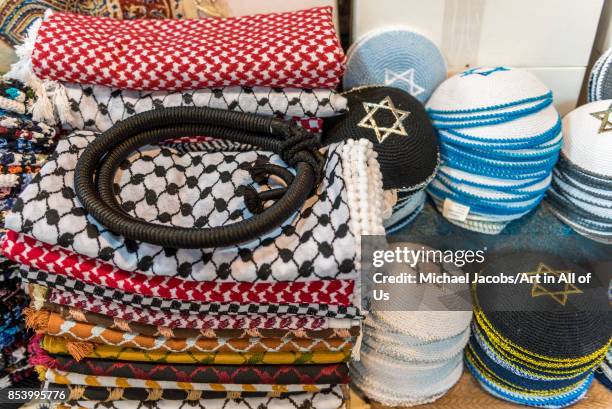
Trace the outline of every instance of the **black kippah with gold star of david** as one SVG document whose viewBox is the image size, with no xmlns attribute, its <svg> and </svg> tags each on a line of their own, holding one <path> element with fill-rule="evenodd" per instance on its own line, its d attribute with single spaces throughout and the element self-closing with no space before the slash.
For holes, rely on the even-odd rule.
<svg viewBox="0 0 612 409">
<path fill-rule="evenodd" d="M 373 86 L 354 89 L 344 94 L 348 101 L 349 112 L 344 116 L 327 120 L 323 140 L 325 144 L 351 139 L 369 138 L 378 154 L 383 178 L 383 188 L 388 189 L 398 188 L 409 189 L 418 187 L 432 177 L 438 167 L 438 145 L 435 131 L 423 106 L 418 100 L 403 90 L 389 87 Z"/>
<path fill-rule="evenodd" d="M 608 299 L 608 287 L 598 282 L 598 277 L 592 274 L 589 282 L 584 284 L 578 282 L 578 276 L 586 277 L 590 272 L 579 265 L 550 253 L 538 252 L 522 252 L 488 256 L 486 265 L 481 272 L 482 276 L 506 275 L 522 281 L 515 283 L 478 283 L 473 286 L 473 293 L 477 307 L 486 317 L 489 323 L 501 337 L 530 352 L 550 357 L 565 358 L 579 358 L 595 352 L 608 342 L 612 333 L 612 316 Z"/>
</svg>

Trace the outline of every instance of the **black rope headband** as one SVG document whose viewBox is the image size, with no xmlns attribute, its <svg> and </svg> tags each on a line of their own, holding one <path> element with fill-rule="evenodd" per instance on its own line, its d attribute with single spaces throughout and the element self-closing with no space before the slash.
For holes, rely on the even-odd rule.
<svg viewBox="0 0 612 409">
<path fill-rule="evenodd" d="M 114 232 L 130 239 L 173 248 L 204 248 L 230 246 L 255 239 L 277 228 L 301 207 L 307 198 L 316 187 L 322 176 L 324 157 L 318 152 L 319 144 L 311 134 L 294 124 L 278 119 L 237 112 L 193 107 L 177 107 L 149 111 L 136 115 L 118 123 L 95 139 L 84 151 L 77 162 L 74 180 L 76 194 L 83 206 L 94 218 Z M 114 177 L 121 163 L 136 149 L 171 138 L 204 135 L 250 145 L 279 154 L 285 162 L 296 170 L 295 176 L 283 168 L 271 164 L 255 165 L 250 169 L 254 182 L 261 183 L 270 175 L 278 176 L 286 184 L 286 188 L 279 188 L 259 193 L 249 186 L 245 189 L 245 203 L 254 216 L 249 219 L 227 225 L 203 229 L 167 226 L 150 223 L 132 216 L 123 210 L 116 199 L 113 187 Z M 269 200 L 278 200 L 266 209 L 262 203 Z"/>
</svg>

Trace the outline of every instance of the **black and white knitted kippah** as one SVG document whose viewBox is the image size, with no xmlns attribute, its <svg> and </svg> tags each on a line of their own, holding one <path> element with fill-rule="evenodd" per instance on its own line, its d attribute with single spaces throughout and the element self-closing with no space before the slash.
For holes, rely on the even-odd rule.
<svg viewBox="0 0 612 409">
<path fill-rule="evenodd" d="M 439 153 L 436 133 L 422 104 L 414 97 L 401 89 L 379 86 L 356 88 L 343 94 L 347 98 L 349 111 L 345 116 L 327 119 L 323 139 L 324 143 L 328 144 L 345 140 L 366 138 L 372 142 L 377 153 L 383 178 L 383 189 L 405 189 L 416 190 L 428 183 L 435 174 L 439 161 Z"/>
</svg>

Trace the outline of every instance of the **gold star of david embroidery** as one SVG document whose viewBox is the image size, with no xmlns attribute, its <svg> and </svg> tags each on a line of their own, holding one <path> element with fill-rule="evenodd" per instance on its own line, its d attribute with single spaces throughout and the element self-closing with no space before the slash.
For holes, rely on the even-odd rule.
<svg viewBox="0 0 612 409">
<path fill-rule="evenodd" d="M 564 283 L 564 287 L 563 290 L 557 291 L 552 291 L 545 287 L 543 283 L 534 283 L 531 290 L 531 294 L 532 298 L 543 296 L 549 296 L 551 297 L 562 306 L 566 305 L 569 295 L 582 293 L 582 291 L 575 285 L 571 283 Z M 555 270 L 543 263 L 540 263 L 536 271 L 532 272 L 526 272 L 525 275 L 551 275 L 560 276 L 564 274 L 568 274 L 572 272 L 571 270 Z"/>
<path fill-rule="evenodd" d="M 602 132 L 612 131 L 612 123 L 610 120 L 610 116 L 612 113 L 612 103 L 607 110 L 596 112 L 590 113 L 590 115 L 597 119 L 601 121 L 600 127 L 599 128 L 598 133 L 604 133 Z"/>
<path fill-rule="evenodd" d="M 358 124 L 359 127 L 373 129 L 379 143 L 383 143 L 386 138 L 392 134 L 403 136 L 408 136 L 402 122 L 405 119 L 409 116 L 410 112 L 396 109 L 390 97 L 386 96 L 380 103 L 375 103 L 363 102 L 363 106 L 366 114 Z M 374 115 L 380 110 L 389 110 L 395 118 L 395 121 L 391 127 L 382 127 L 378 125 L 374 117 Z"/>
</svg>

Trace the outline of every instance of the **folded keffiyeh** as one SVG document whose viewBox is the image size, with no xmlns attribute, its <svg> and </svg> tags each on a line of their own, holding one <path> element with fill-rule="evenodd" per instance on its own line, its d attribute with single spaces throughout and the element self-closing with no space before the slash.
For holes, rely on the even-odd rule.
<svg viewBox="0 0 612 409">
<path fill-rule="evenodd" d="M 33 352 L 30 359 L 33 364 L 69 373 L 110 377 L 160 381 L 214 383 L 227 384 L 231 383 L 242 384 L 344 384 L 348 383 L 348 367 L 344 364 L 314 365 L 249 365 L 243 366 L 221 365 L 209 365 L 169 364 L 145 362 L 128 362 L 86 358 L 79 361 L 64 355 L 49 355 L 39 347 L 37 352 Z"/>
<path fill-rule="evenodd" d="M 84 130 L 103 132 L 119 121 L 140 113 L 155 109 L 182 106 L 202 107 L 280 117 L 287 119 L 296 119 L 303 127 L 314 132 L 320 132 L 322 118 L 338 115 L 347 111 L 347 102 L 345 98 L 331 89 L 311 89 L 234 86 L 196 89 L 179 92 L 165 91 L 141 91 L 112 88 L 100 85 L 65 84 L 54 83 L 49 85 L 46 94 L 53 107 L 54 115 L 48 118 L 35 118 L 50 121 L 57 119 L 65 129 Z"/>
<path fill-rule="evenodd" d="M 22 57 L 9 74 L 10 78 L 22 79 L 28 76 L 30 68 L 39 79 L 111 86 L 123 89 L 182 90 L 234 85 L 311 88 L 335 88 L 344 70 L 344 55 L 334 29 L 331 6 L 293 12 L 220 19 L 180 20 L 150 20 L 142 19 L 126 21 L 64 13 L 48 13 L 43 21 L 34 23 L 24 46 L 18 52 Z"/>
<path fill-rule="evenodd" d="M 274 352 L 297 351 L 301 352 L 318 351 L 336 352 L 352 346 L 354 341 L 352 337 L 342 338 L 318 339 L 292 338 L 261 338 L 257 337 L 241 338 L 211 338 L 200 334 L 190 338 L 171 338 L 160 335 L 156 337 L 112 329 L 104 326 L 88 324 L 65 319 L 57 314 L 29 309 L 26 312 L 26 324 L 40 333 L 62 337 L 68 340 L 135 348 L 148 351 L 189 352 L 193 351 L 208 352 Z"/>
<path fill-rule="evenodd" d="M 188 352 L 148 351 L 127 347 L 121 347 L 112 345 L 90 344 L 86 345 L 79 342 L 71 342 L 59 337 L 47 336 L 42 337 L 41 347 L 51 354 L 69 354 L 78 359 L 86 358 L 107 359 L 112 359 L 124 361 L 153 362 L 203 364 L 243 365 L 248 364 L 328 364 L 345 362 L 350 359 L 352 347 L 335 352 L 322 351 L 308 352 L 210 352 L 192 351 Z M 31 342 L 39 342 L 38 338 L 33 338 Z"/>
<path fill-rule="evenodd" d="M 90 312 L 80 309 L 67 307 L 56 304 L 44 303 L 43 309 L 38 309 L 38 315 L 45 314 L 44 321 L 48 315 L 87 324 L 148 336 L 164 336 L 170 338 L 191 338 L 199 336 L 206 339 L 219 338 L 232 338 L 237 339 L 258 337 L 259 338 L 310 339 L 326 339 L 355 337 L 359 335 L 359 327 L 355 326 L 347 329 L 332 328 L 316 330 L 309 330 L 301 328 L 297 330 L 285 329 L 235 329 L 225 328 L 219 329 L 203 328 L 199 329 L 162 327 L 117 319 L 97 313 Z M 33 314 L 37 313 L 35 303 L 25 313 Z M 36 322 L 40 322 L 38 317 Z"/>
<path fill-rule="evenodd" d="M 59 142 L 55 155 L 41 170 L 38 177 L 24 190 L 5 222 L 6 229 L 27 234 L 41 242 L 60 246 L 75 253 L 104 261 L 124 271 L 137 271 L 145 275 L 170 276 L 197 281 L 247 281 L 251 282 L 306 281 L 325 279 L 354 279 L 359 276 L 355 265 L 361 225 L 365 225 L 373 233 L 382 232 L 382 221 L 357 218 L 357 212 L 372 207 L 377 191 L 349 200 L 348 178 L 367 156 L 350 160 L 351 144 L 335 144 L 328 147 L 324 176 L 315 194 L 307 200 L 301 210 L 283 226 L 257 240 L 238 246 L 225 247 L 222 252 L 215 249 L 181 249 L 169 251 L 159 246 L 137 242 L 115 235 L 87 215 L 75 195 L 73 176 L 77 160 L 95 134 L 83 130 Z M 118 199 L 125 211 L 145 221 L 183 227 L 217 226 L 251 216 L 241 196 L 241 185 L 253 183 L 248 170 L 254 162 L 284 165 L 277 155 L 261 151 L 200 153 L 190 152 L 182 154 L 172 149 L 152 147 L 135 152 L 117 176 Z M 6 237 L 3 250 L 10 254 L 13 241 Z M 364 164 L 372 179 L 379 170 Z M 266 246 L 275 241 L 276 246 Z"/>
<path fill-rule="evenodd" d="M 64 276 L 68 279 L 79 279 L 82 283 L 118 289 L 130 294 L 140 294 L 144 296 L 184 301 L 212 303 L 222 303 L 227 302 L 272 304 L 321 303 L 350 306 L 354 285 L 353 280 L 336 280 L 299 282 L 251 283 L 204 281 L 189 281 L 174 277 L 158 277 L 152 278 L 142 274 L 120 270 L 107 263 L 75 254 L 58 246 L 51 246 L 39 242 L 28 236 L 8 231 L 6 243 L 5 254 L 22 265 L 45 270 L 52 274 Z"/>
<path fill-rule="evenodd" d="M 348 392 L 338 385 L 330 389 L 315 393 L 305 393 L 283 397 L 240 397 L 232 396 L 232 399 L 218 399 L 192 400 L 184 402 L 175 400 L 165 400 L 145 401 L 145 399 L 133 400 L 120 400 L 100 402 L 82 400 L 75 402 L 55 404 L 54 409 L 139 409 L 143 408 L 158 409 L 247 409 L 259 408 L 274 409 L 296 409 L 300 408 L 321 409 L 345 409 L 348 398 Z"/>
<path fill-rule="evenodd" d="M 348 329 L 359 325 L 359 321 L 348 319 L 341 319 L 311 315 L 290 315 L 277 313 L 271 314 L 244 314 L 220 315 L 202 314 L 191 312 L 175 313 L 166 309 L 158 310 L 149 310 L 126 304 L 93 297 L 90 293 L 82 294 L 34 285 L 28 285 L 29 294 L 36 306 L 47 301 L 57 304 L 85 310 L 105 315 L 119 322 L 132 321 L 140 323 L 154 325 L 161 328 L 160 333 L 167 333 L 169 329 L 186 328 L 203 330 L 234 329 L 250 329 L 320 330 L 330 328 Z M 118 324 L 125 327 L 124 323 Z"/>
<path fill-rule="evenodd" d="M 66 292 L 70 292 L 81 295 L 92 295 L 101 300 L 122 303 L 153 311 L 168 311 L 173 313 L 218 314 L 289 314 L 323 316 L 342 319 L 347 318 L 353 319 L 361 317 L 359 310 L 354 306 L 309 303 L 291 304 L 258 304 L 248 303 L 244 304 L 234 303 L 202 303 L 142 296 L 104 287 L 86 284 L 78 280 L 36 270 L 21 269 L 20 273 L 23 282 L 50 287 Z"/>
</svg>

